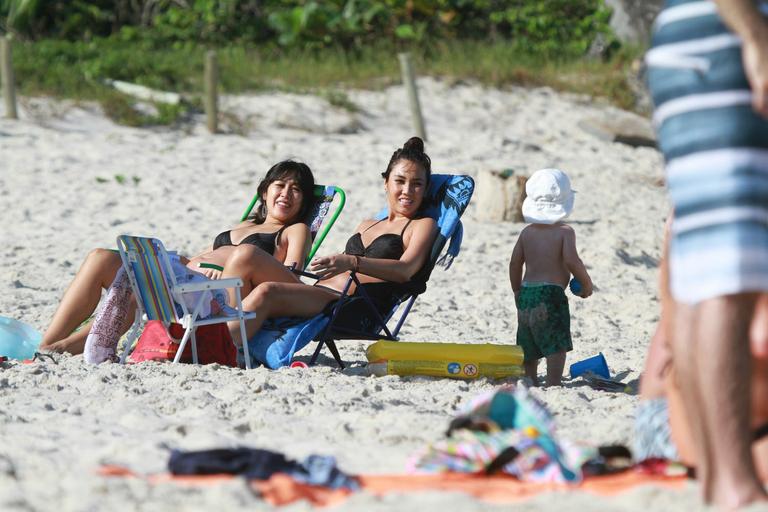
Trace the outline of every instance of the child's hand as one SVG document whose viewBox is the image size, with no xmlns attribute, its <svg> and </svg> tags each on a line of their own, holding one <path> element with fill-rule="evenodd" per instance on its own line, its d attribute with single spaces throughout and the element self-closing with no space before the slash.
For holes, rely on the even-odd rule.
<svg viewBox="0 0 768 512">
<path fill-rule="evenodd" d="M 591 282 L 591 281 L 584 285 L 582 285 L 581 291 L 579 295 L 580 297 L 585 299 L 592 295 L 593 291 L 593 286 Z"/>
</svg>

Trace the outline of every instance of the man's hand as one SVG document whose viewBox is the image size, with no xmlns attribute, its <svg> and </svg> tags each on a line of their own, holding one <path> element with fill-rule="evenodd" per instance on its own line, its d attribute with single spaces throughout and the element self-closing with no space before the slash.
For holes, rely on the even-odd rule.
<svg viewBox="0 0 768 512">
<path fill-rule="evenodd" d="M 768 118 L 768 38 L 764 41 L 759 41 L 756 39 L 748 39 L 743 42 L 742 57 L 746 75 L 751 87 L 753 97 L 752 102 L 753 108 L 756 112 L 764 117 Z"/>
</svg>

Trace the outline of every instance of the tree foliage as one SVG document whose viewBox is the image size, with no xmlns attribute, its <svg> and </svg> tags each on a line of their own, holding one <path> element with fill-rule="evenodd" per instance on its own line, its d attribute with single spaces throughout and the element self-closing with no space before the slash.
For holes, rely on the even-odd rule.
<svg viewBox="0 0 768 512">
<path fill-rule="evenodd" d="M 0 30 L 12 32 L 25 39 L 53 38 L 86 41 L 98 37 L 134 40 L 147 39 L 164 44 L 195 44 L 224 45 L 229 43 L 264 44 L 305 49 L 332 47 L 354 50 L 373 43 L 426 44 L 452 39 L 505 41 L 529 52 L 583 53 L 598 33 L 606 33 L 609 14 L 602 0 L 0 0 Z"/>
</svg>

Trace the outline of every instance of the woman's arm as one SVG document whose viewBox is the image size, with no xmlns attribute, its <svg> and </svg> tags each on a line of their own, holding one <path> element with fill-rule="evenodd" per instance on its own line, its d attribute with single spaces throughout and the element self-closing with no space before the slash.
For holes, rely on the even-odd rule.
<svg viewBox="0 0 768 512">
<path fill-rule="evenodd" d="M 311 236 L 309 228 L 305 223 L 296 223 L 283 230 L 281 244 L 286 243 L 287 245 L 283 263 L 287 266 L 295 265 L 295 270 L 303 270 L 306 257 L 311 249 Z"/>
<path fill-rule="evenodd" d="M 399 260 L 362 257 L 344 254 L 338 254 L 327 257 L 316 258 L 310 264 L 309 269 L 323 279 L 329 278 L 347 271 L 354 270 L 362 274 L 388 281 L 403 283 L 408 281 L 421 269 L 430 253 L 437 234 L 437 225 L 433 218 L 424 218 L 414 221 L 412 231 L 404 252 Z"/>
</svg>

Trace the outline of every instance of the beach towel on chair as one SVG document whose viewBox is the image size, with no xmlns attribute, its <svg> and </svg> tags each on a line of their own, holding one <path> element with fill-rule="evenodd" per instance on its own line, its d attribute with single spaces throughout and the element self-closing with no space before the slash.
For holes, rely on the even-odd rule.
<svg viewBox="0 0 768 512">
<path fill-rule="evenodd" d="M 253 362 L 264 365 L 271 369 L 275 369 L 289 365 L 295 353 L 310 343 L 315 336 L 324 329 L 330 318 L 325 315 L 319 315 L 310 319 L 298 317 L 285 317 L 268 320 L 256 334 L 248 340 L 250 354 Z M 242 357 L 242 350 L 239 355 Z"/>
</svg>

